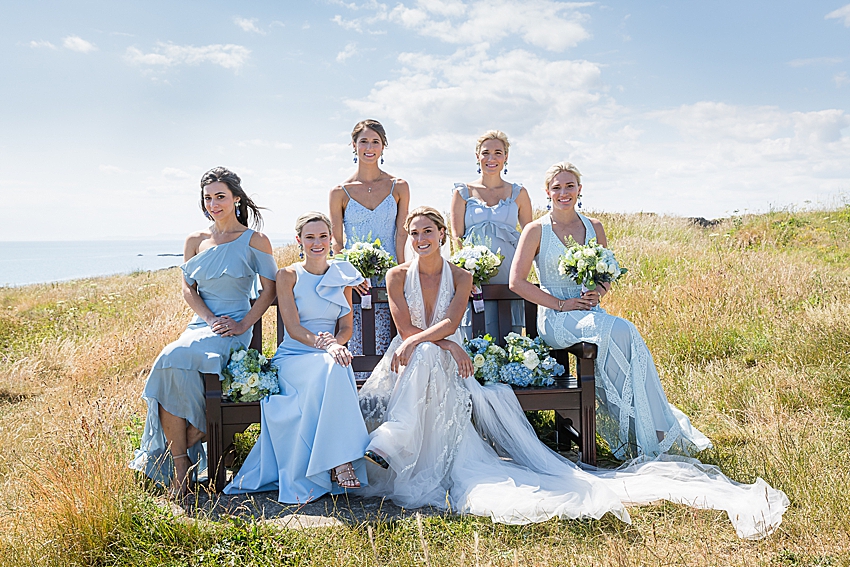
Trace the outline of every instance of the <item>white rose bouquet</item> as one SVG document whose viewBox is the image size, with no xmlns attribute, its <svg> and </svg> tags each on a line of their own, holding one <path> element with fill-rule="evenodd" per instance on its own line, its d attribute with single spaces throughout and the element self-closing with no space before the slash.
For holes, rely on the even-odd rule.
<svg viewBox="0 0 850 567">
<path fill-rule="evenodd" d="M 506 337 L 506 363 L 499 369 L 499 381 L 508 384 L 522 387 L 529 386 L 547 386 L 554 383 L 554 377 L 564 375 L 565 368 L 549 355 L 551 348 L 539 337 L 534 339 L 514 333 L 509 333 Z"/>
<path fill-rule="evenodd" d="M 383 280 L 389 270 L 397 264 L 393 256 L 383 249 L 380 239 L 376 239 L 372 242 L 368 240 L 353 243 L 350 248 L 337 255 L 336 258 L 348 261 L 357 269 L 364 278 L 369 279 L 374 277 L 378 280 Z M 367 295 L 361 298 L 361 308 L 366 309 L 371 309 L 371 296 Z"/>
<path fill-rule="evenodd" d="M 587 290 L 594 290 L 599 283 L 614 282 L 629 271 L 620 266 L 612 251 L 598 244 L 595 238 L 591 239 L 587 245 L 580 245 L 570 236 L 567 242 L 567 250 L 559 259 L 558 269 L 561 275 L 567 276 Z"/>
<path fill-rule="evenodd" d="M 280 390 L 276 370 L 268 359 L 255 349 L 248 349 L 241 347 L 231 353 L 230 361 L 222 372 L 222 396 L 236 402 L 248 402 L 257 401 L 271 394 L 278 394 Z"/>
<path fill-rule="evenodd" d="M 450 262 L 472 273 L 474 286 L 473 293 L 473 307 L 478 314 L 484 310 L 483 298 L 479 289 L 497 274 L 504 257 L 499 251 L 493 253 L 486 245 L 465 243 L 463 247 L 451 256 Z"/>
</svg>

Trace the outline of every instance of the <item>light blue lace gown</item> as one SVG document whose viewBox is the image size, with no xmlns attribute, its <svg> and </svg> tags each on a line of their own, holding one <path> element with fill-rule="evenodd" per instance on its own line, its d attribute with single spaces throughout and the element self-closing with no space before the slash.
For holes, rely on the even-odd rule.
<svg viewBox="0 0 850 567">
<path fill-rule="evenodd" d="M 598 306 L 588 311 L 558 311 L 540 306 L 538 310 L 538 332 L 547 344 L 555 348 L 564 348 L 579 342 L 589 342 L 599 346 L 595 368 L 598 432 L 602 435 L 617 458 L 622 459 L 641 455 L 653 457 L 674 449 L 688 454 L 711 446 L 710 440 L 692 426 L 686 415 L 668 402 L 652 357 L 638 330 L 631 322 L 608 314 Z M 542 228 L 539 254 L 535 261 L 541 288 L 559 299 L 575 298 L 581 296 L 581 286 L 558 273 L 558 260 L 565 250 L 565 246 L 553 232 L 550 214 L 541 218 Z M 579 214 L 586 230 L 585 244 L 596 237 L 595 229 L 587 218 Z M 657 432 L 663 433 L 661 440 Z"/>
<path fill-rule="evenodd" d="M 215 334 L 197 314 L 178 339 L 165 347 L 155 361 L 142 395 L 149 407 L 140 447 L 129 467 L 141 471 L 151 478 L 167 485 L 174 469 L 159 417 L 160 406 L 173 415 L 183 418 L 201 431 L 206 432 L 205 395 L 201 373 L 221 374 L 228 361 L 232 349 L 249 345 L 252 335 L 252 328 L 239 336 L 225 337 Z M 275 281 L 277 266 L 272 255 L 253 248 L 249 245 L 253 231 L 249 229 L 233 241 L 204 250 L 182 265 L 183 277 L 189 285 L 197 284 L 198 293 L 210 310 L 217 316 L 229 316 L 240 322 L 250 309 L 250 299 L 256 296 L 258 275 Z M 192 470 L 193 476 L 206 469 L 206 454 L 203 443 L 199 442 L 188 448 L 187 454 L 195 465 Z"/>
<path fill-rule="evenodd" d="M 344 490 L 330 481 L 330 469 L 351 461 L 361 485 L 366 487 L 367 477 L 362 457 L 370 440 L 360 410 L 354 374 L 350 367 L 339 366 L 325 350 L 306 345 L 290 337 L 288 330 L 272 361 L 277 370 L 281 394 L 270 396 L 261 401 L 261 434 L 240 470 L 225 490 L 226 494 L 279 490 L 279 502 L 297 504 L 313 500 L 329 492 L 338 493 Z M 337 319 L 348 313 L 349 307 L 344 292 L 345 287 L 356 285 L 364 280 L 350 263 L 333 261 L 325 275 L 316 275 L 306 271 L 301 264 L 296 264 L 297 280 L 293 290 L 301 324 L 313 333 L 325 332 L 334 333 Z"/>
<path fill-rule="evenodd" d="M 359 241 L 380 239 L 382 248 L 397 260 L 396 247 L 396 227 L 398 207 L 393 195 L 396 181 L 394 178 L 390 193 L 374 210 L 367 208 L 351 197 L 345 186 L 341 186 L 349 198 L 343 217 L 346 248 Z M 383 354 L 390 343 L 391 335 L 389 304 L 373 304 L 375 315 L 376 354 Z M 357 355 L 363 354 L 361 337 L 362 323 L 362 311 L 359 304 L 354 304 L 353 309 L 353 332 L 348 347 L 352 354 Z M 384 286 L 384 281 L 373 278 L 370 283 L 374 286 Z M 357 372 L 356 379 L 367 379 L 369 372 Z"/>
<path fill-rule="evenodd" d="M 462 183 L 456 183 L 454 188 L 466 202 L 464 221 L 465 231 L 463 237 L 464 241 L 485 245 L 491 250 L 500 252 L 504 257 L 498 273 L 490 280 L 489 284 L 509 284 L 510 269 L 520 234 L 516 229 L 518 222 L 518 206 L 516 202 L 522 188 L 521 184 L 513 184 L 511 195 L 490 208 L 480 199 L 471 195 L 468 186 Z M 498 319 L 497 302 L 485 301 L 486 332 L 497 339 L 498 332 Z M 524 324 L 523 301 L 513 301 L 512 306 L 512 315 L 513 331 L 520 333 Z M 472 338 L 472 305 L 470 301 L 459 328 L 465 338 Z"/>
</svg>

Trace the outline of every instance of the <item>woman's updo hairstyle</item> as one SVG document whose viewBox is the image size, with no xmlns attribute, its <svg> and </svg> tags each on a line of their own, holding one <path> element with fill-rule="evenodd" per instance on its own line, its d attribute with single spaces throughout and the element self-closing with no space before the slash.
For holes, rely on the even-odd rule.
<svg viewBox="0 0 850 567">
<path fill-rule="evenodd" d="M 545 173 L 544 184 L 544 189 L 548 190 L 551 183 L 555 176 L 563 172 L 571 172 L 576 178 L 577 183 L 581 185 L 581 173 L 575 165 L 567 161 L 563 161 L 552 165 Z"/>
<path fill-rule="evenodd" d="M 434 208 L 429 206 L 420 206 L 411 211 L 406 218 L 404 224 L 405 231 L 409 232 L 409 226 L 414 219 L 420 216 L 424 216 L 431 220 L 437 226 L 438 230 L 442 230 L 441 245 L 444 245 L 446 241 L 447 227 L 444 218 L 440 212 Z"/>
<path fill-rule="evenodd" d="M 356 144 L 359 135 L 367 128 L 376 132 L 379 136 L 382 142 L 384 149 L 388 147 L 387 137 L 384 128 L 381 123 L 373 119 L 368 119 L 358 122 L 354 127 L 351 134 L 352 142 Z"/>
<path fill-rule="evenodd" d="M 502 142 L 506 155 L 508 154 L 510 145 L 507 135 L 503 132 L 499 130 L 489 130 L 478 138 L 476 146 L 475 154 L 479 155 L 483 143 L 489 140 L 498 140 Z"/>
<path fill-rule="evenodd" d="M 261 230 L 263 222 L 260 210 L 264 207 L 258 207 L 244 191 L 241 187 L 241 180 L 238 175 L 224 167 L 219 166 L 212 169 L 203 174 L 200 182 L 201 192 L 201 197 L 200 206 L 204 214 L 209 216 L 204 204 L 204 195 L 203 190 L 206 186 L 216 182 L 221 182 L 227 185 L 234 198 L 238 198 L 239 202 L 237 208 L 240 214 L 237 216 L 237 220 L 242 224 L 247 227 L 249 226 L 249 215 L 250 213 L 252 227 L 257 230 Z"/>
<path fill-rule="evenodd" d="M 320 212 L 313 211 L 304 214 L 299 217 L 296 222 L 295 227 L 296 234 L 300 238 L 305 225 L 311 222 L 320 221 L 324 223 L 328 228 L 329 232 L 332 231 L 331 222 L 327 216 Z"/>
</svg>

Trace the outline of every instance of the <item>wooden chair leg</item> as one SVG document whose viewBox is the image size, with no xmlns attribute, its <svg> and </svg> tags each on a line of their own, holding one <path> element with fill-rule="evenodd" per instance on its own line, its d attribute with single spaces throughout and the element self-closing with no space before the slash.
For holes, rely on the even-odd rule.
<svg viewBox="0 0 850 567">
<path fill-rule="evenodd" d="M 219 377 L 214 374 L 203 374 L 206 388 L 205 399 L 206 405 L 208 473 L 210 484 L 217 493 L 222 491 L 226 482 L 226 471 L 223 458 L 222 420 L 221 403 L 221 388 Z"/>
<path fill-rule="evenodd" d="M 581 386 L 581 445 L 582 461 L 589 465 L 595 466 L 597 462 L 596 449 L 596 410 L 594 364 L 595 360 L 595 358 L 578 358 L 578 376 Z"/>
</svg>

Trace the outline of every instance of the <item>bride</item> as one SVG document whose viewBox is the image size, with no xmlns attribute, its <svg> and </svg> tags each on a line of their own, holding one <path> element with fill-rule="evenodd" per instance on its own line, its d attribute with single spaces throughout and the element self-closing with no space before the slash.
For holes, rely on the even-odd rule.
<svg viewBox="0 0 850 567">
<path fill-rule="evenodd" d="M 431 207 L 420 207 L 411 212 L 404 223 L 415 252 L 413 259 L 389 271 L 387 278 L 390 307 L 399 333 L 360 392 L 360 404 L 371 438 L 364 457 L 370 462 L 369 484 L 361 493 L 388 497 L 403 507 L 414 508 L 428 505 L 491 518 L 494 522 L 516 524 L 539 522 L 552 518 L 599 518 L 609 512 L 624 521 L 630 521 L 625 504 L 647 503 L 663 499 L 696 507 L 726 510 L 740 537 L 762 538 L 779 526 L 788 498 L 759 479 L 752 486 L 732 482 L 717 469 L 687 458 L 667 456 L 651 461 L 636 461 L 616 471 L 585 471 L 540 443 L 508 385 L 482 386 L 471 377 L 474 367 L 462 347 L 457 329 L 472 285 L 470 274 L 448 263 L 440 254 L 440 245 L 445 242 L 446 228 L 442 215 Z"/>
</svg>

